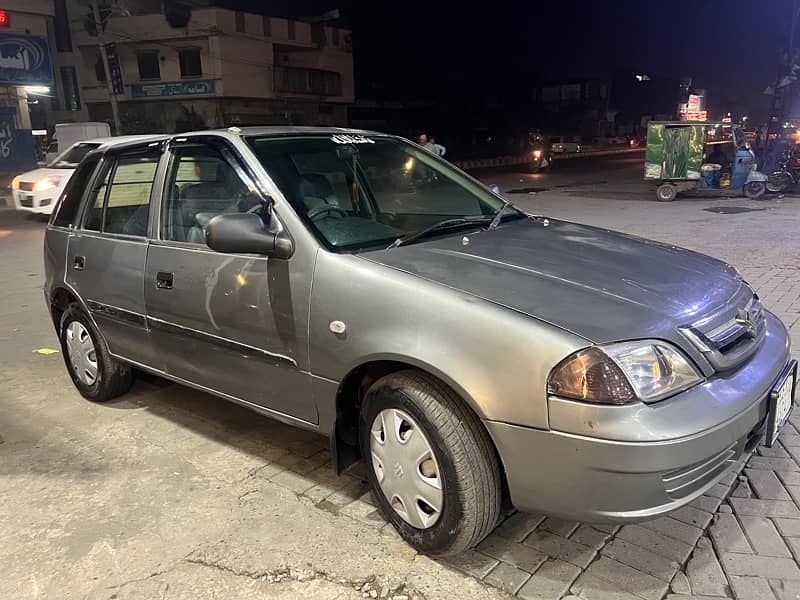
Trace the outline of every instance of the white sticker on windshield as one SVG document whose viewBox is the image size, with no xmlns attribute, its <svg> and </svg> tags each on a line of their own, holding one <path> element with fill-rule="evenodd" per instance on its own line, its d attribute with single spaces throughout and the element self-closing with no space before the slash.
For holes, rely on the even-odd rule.
<svg viewBox="0 0 800 600">
<path fill-rule="evenodd" d="M 331 137 L 332 141 L 338 144 L 374 144 L 375 141 L 362 135 L 349 135 L 341 134 L 339 135 L 335 135 Z"/>
</svg>

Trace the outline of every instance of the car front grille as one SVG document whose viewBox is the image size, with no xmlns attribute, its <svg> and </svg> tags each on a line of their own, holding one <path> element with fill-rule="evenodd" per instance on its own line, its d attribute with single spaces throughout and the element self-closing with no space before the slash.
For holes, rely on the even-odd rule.
<svg viewBox="0 0 800 600">
<path fill-rule="evenodd" d="M 26 207 L 30 208 L 33 207 L 33 197 L 31 196 L 26 196 L 21 198 L 20 199 L 20 204 L 22 207 Z"/>
<path fill-rule="evenodd" d="M 32 191 L 34 190 L 35 182 L 27 182 L 21 181 L 19 184 L 19 189 L 23 191 Z"/>
<path fill-rule="evenodd" d="M 758 348 L 766 335 L 766 322 L 763 306 L 757 295 L 747 286 L 742 286 L 746 293 L 740 293 L 733 309 L 727 309 L 693 324 L 681 327 L 680 331 L 706 358 L 716 371 L 725 371 L 736 367 L 749 358 Z"/>
</svg>

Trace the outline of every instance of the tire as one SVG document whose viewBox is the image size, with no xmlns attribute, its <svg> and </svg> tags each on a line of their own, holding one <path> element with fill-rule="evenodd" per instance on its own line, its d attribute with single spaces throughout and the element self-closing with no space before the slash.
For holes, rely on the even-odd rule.
<svg viewBox="0 0 800 600">
<path fill-rule="evenodd" d="M 134 374 L 131 367 L 113 358 L 110 354 L 103 338 L 97 332 L 91 320 L 78 303 L 73 303 L 64 312 L 60 321 L 59 334 L 64 361 L 73 383 L 83 397 L 94 402 L 103 402 L 108 401 L 129 391 L 134 381 Z M 91 343 L 91 350 L 86 352 L 89 362 L 79 359 L 80 350 L 76 351 L 71 340 L 77 340 L 76 344 L 81 345 L 85 351 Z M 94 365 L 93 369 L 96 373 L 93 379 L 86 372 L 93 370 L 86 367 L 90 364 Z"/>
<path fill-rule="evenodd" d="M 766 183 L 761 181 L 754 181 L 747 183 L 744 187 L 744 193 L 747 198 L 752 199 L 759 199 L 765 194 L 766 190 Z"/>
<path fill-rule="evenodd" d="M 658 186 L 656 193 L 657 200 L 664 202 L 674 201 L 677 195 L 677 191 L 674 185 L 667 183 L 665 183 Z"/>
<path fill-rule="evenodd" d="M 778 172 L 770 175 L 766 184 L 767 191 L 774 193 L 780 193 L 785 191 L 791 186 L 792 182 L 791 176 L 786 173 Z"/>
<path fill-rule="evenodd" d="M 375 382 L 367 393 L 361 410 L 360 433 L 361 447 L 370 483 L 383 513 L 407 542 L 419 551 L 431 555 L 455 554 L 476 545 L 493 530 L 498 520 L 502 498 L 500 470 L 494 446 L 478 418 L 453 391 L 436 379 L 422 372 L 410 370 L 390 374 Z M 440 510 L 428 515 L 422 505 L 414 507 L 422 518 L 435 519 L 433 523 L 419 528 L 394 507 L 391 499 L 387 499 L 379 479 L 379 470 L 384 473 L 384 485 L 388 485 L 393 475 L 395 482 L 404 481 L 406 486 L 424 478 L 422 472 L 427 460 L 415 460 L 417 472 L 400 468 L 400 461 L 383 465 L 373 452 L 373 444 L 378 450 L 383 444 L 373 430 L 383 422 L 378 415 L 400 415 L 415 422 L 411 430 L 413 436 L 421 432 L 434 461 L 432 469 L 438 469 L 435 481 L 439 481 L 441 492 Z M 406 506 L 394 496 L 395 506 Z M 398 428 L 398 437 L 402 435 L 402 428 Z"/>
</svg>

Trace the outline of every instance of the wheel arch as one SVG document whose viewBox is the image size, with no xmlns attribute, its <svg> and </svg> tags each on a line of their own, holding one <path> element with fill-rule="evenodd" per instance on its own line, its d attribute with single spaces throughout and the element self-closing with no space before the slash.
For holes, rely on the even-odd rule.
<svg viewBox="0 0 800 600">
<path fill-rule="evenodd" d="M 409 357 L 388 355 L 377 357 L 372 357 L 351 368 L 339 384 L 336 395 L 336 406 L 335 421 L 331 430 L 331 449 L 335 471 L 339 474 L 361 458 L 359 439 L 359 418 L 361 405 L 368 388 L 377 380 L 392 373 L 405 370 L 416 370 L 433 377 L 452 390 L 468 409 L 476 415 L 493 447 L 499 467 L 504 489 L 506 489 L 506 480 L 504 464 L 500 457 L 490 431 L 485 426 L 483 417 L 477 403 L 463 387 L 434 366 Z"/>
<path fill-rule="evenodd" d="M 83 306 L 83 303 L 76 294 L 66 287 L 62 286 L 58 286 L 51 291 L 49 299 L 51 317 L 56 331 L 58 332 L 62 316 L 64 312 L 70 304 L 77 302 Z"/>
</svg>

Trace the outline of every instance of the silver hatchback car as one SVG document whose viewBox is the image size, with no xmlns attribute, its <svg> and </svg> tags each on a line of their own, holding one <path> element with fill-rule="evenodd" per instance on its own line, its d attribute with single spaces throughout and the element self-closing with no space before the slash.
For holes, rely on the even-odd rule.
<svg viewBox="0 0 800 600">
<path fill-rule="evenodd" d="M 633 521 L 654 518 L 681 507 L 709 489 L 765 435 L 772 444 L 792 408 L 796 370 L 785 328 L 730 265 L 690 251 L 591 227 L 524 214 L 478 182 L 422 148 L 395 137 L 362 131 L 286 127 L 233 129 L 166 136 L 103 147 L 85 157 L 61 199 L 45 236 L 46 297 L 74 385 L 90 401 L 107 401 L 127 391 L 139 369 L 206 391 L 271 417 L 328 435 L 337 472 L 362 458 L 381 509 L 409 543 L 425 553 L 454 553 L 476 544 L 495 527 L 505 499 L 519 509 L 590 521 Z"/>
</svg>

